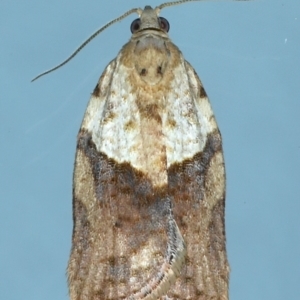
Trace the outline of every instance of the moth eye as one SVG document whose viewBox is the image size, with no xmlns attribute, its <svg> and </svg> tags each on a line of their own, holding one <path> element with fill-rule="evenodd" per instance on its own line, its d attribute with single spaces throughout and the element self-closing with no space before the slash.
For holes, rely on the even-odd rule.
<svg viewBox="0 0 300 300">
<path fill-rule="evenodd" d="M 141 22 L 139 18 L 137 19 L 136 19 L 132 22 L 130 27 L 131 33 L 133 33 L 137 32 L 140 28 Z"/>
<path fill-rule="evenodd" d="M 162 17 L 159 17 L 160 28 L 164 31 L 167 32 L 169 32 L 170 26 L 168 20 Z"/>
</svg>

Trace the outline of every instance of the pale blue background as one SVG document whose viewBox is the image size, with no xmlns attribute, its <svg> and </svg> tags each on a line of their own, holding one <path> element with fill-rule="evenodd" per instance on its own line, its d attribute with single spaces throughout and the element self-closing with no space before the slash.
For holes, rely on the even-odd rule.
<svg viewBox="0 0 300 300">
<path fill-rule="evenodd" d="M 232 271 L 230 290 L 231 300 L 265 300 L 300 299 L 300 124 L 299 120 L 300 106 L 300 0 L 258 0 L 250 2 L 196 2 L 164 9 L 161 15 L 167 18 L 171 25 L 170 36 L 199 74 L 209 95 L 223 136 L 228 179 L 226 215 L 228 251 Z M 129 26 L 135 14 L 105 31 L 65 67 L 33 83 L 29 82 L 34 76 L 64 60 L 84 40 L 102 25 L 133 7 L 148 5 L 157 6 L 160 1 L 120 1 L 38 0 L 17 1 L 0 0 L 0 7 L 0 123 L 0 173 L 0 298 L 4 300 L 68 300 L 65 272 L 70 248 L 72 224 L 71 208 L 72 173 L 77 134 L 89 96 L 104 68 L 130 37 Z"/>
</svg>

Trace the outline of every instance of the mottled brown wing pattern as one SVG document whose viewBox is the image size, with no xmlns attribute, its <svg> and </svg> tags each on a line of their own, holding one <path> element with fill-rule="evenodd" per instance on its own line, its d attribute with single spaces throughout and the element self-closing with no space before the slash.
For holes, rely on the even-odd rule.
<svg viewBox="0 0 300 300">
<path fill-rule="evenodd" d="M 71 254 L 68 267 L 70 298 L 74 300 L 109 300 L 126 299 L 131 300 L 182 299 L 228 299 L 228 283 L 229 269 L 226 256 L 224 218 L 225 186 L 225 176 L 221 136 L 203 86 L 194 70 L 184 59 L 180 51 L 170 40 L 166 32 L 160 29 L 156 11 L 147 6 L 141 15 L 141 24 L 149 24 L 134 33 L 131 39 L 122 49 L 115 60 L 110 63 L 99 80 L 87 108 L 78 137 L 74 176 L 73 199 L 73 215 L 74 223 Z"/>
</svg>

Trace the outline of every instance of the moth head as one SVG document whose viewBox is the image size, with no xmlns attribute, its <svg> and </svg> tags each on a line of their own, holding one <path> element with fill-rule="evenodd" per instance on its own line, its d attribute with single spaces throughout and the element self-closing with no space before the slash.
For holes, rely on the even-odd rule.
<svg viewBox="0 0 300 300">
<path fill-rule="evenodd" d="M 167 33 L 168 31 L 169 33 L 170 26 L 168 20 L 162 17 L 158 17 L 159 27 L 160 25 L 159 29 L 162 30 Z M 131 25 L 130 29 L 132 33 L 135 33 L 144 29 L 141 29 L 141 20 L 140 18 L 136 18 L 131 24 Z"/>
<path fill-rule="evenodd" d="M 161 30 L 165 32 L 168 32 L 170 28 L 169 22 L 164 18 L 158 16 L 160 9 L 156 8 L 157 9 L 154 9 L 150 6 L 146 6 L 143 10 L 141 9 L 138 10 L 138 14 L 140 15 L 140 18 L 134 20 L 131 24 L 131 32 L 134 33 L 144 30 L 149 29 L 157 30 Z"/>
</svg>

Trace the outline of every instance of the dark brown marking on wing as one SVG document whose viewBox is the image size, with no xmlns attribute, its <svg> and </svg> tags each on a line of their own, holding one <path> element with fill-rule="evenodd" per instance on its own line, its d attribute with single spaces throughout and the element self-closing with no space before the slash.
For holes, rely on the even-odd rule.
<svg viewBox="0 0 300 300">
<path fill-rule="evenodd" d="M 98 82 L 97 84 L 93 91 L 92 95 L 96 97 L 99 97 L 100 91 Z"/>
<path fill-rule="evenodd" d="M 94 196 L 91 200 L 79 199 L 74 191 L 74 205 L 77 216 L 74 225 L 73 247 L 70 262 L 76 259 L 79 267 L 73 265 L 69 266 L 69 273 L 73 274 L 70 278 L 73 287 L 76 282 L 77 293 L 82 294 L 85 289 L 89 298 L 100 294 L 103 299 L 121 299 L 140 291 L 149 280 L 159 275 L 157 279 L 160 283 L 160 270 L 167 257 L 172 261 L 172 255 L 168 253 L 168 236 L 172 235 L 169 219 L 173 219 L 172 213 L 171 200 L 167 197 L 165 188 L 153 188 L 147 176 L 135 170 L 127 163 L 119 164 L 105 155 L 98 152 L 88 132 L 80 131 L 78 139 L 77 151 L 84 154 L 89 163 L 91 170 L 93 184 Z M 89 236 L 83 235 L 82 224 L 87 214 L 93 228 L 87 232 Z M 135 267 L 129 262 L 129 258 L 136 255 L 140 258 Z M 87 252 L 82 245 L 90 240 L 92 251 Z M 82 205 L 87 212 L 84 213 L 75 208 Z M 139 252 L 143 249 L 149 252 L 148 257 Z M 80 265 L 90 264 L 90 268 L 80 269 Z M 77 254 L 79 248 L 81 255 Z M 82 295 L 77 299 L 83 299 Z M 81 180 L 85 179 L 83 174 Z M 79 160 L 76 165 L 80 165 Z"/>
<path fill-rule="evenodd" d="M 134 120 L 129 120 L 126 124 L 125 122 L 124 128 L 126 131 L 130 131 L 136 128 L 137 125 L 136 122 L 132 121 Z"/>
<path fill-rule="evenodd" d="M 182 200 L 191 201 L 196 208 L 199 204 L 203 197 L 204 187 L 204 183 L 206 175 L 206 172 L 209 167 L 210 160 L 214 156 L 216 152 L 222 151 L 221 138 L 218 131 L 208 135 L 206 144 L 203 152 L 196 154 L 192 159 L 188 159 L 181 163 L 174 164 L 169 168 L 168 172 L 169 192 L 174 195 L 179 193 Z"/>
<path fill-rule="evenodd" d="M 89 163 L 91 170 L 94 193 L 94 204 L 84 203 L 74 195 L 74 207 L 78 217 L 74 221 L 74 229 L 73 240 L 76 235 L 76 247 L 72 248 L 71 259 L 77 255 L 77 265 L 72 267 L 72 281 L 76 283 L 76 289 L 85 291 L 84 295 L 96 299 L 124 299 L 141 290 L 149 280 L 157 276 L 158 284 L 164 275 L 159 271 L 167 256 L 168 234 L 172 235 L 167 218 L 174 218 L 186 243 L 187 249 L 186 262 L 182 268 L 180 276 L 167 294 L 170 298 L 181 300 L 186 299 L 212 299 L 224 291 L 225 296 L 227 286 L 223 283 L 228 281 L 228 265 L 226 260 L 224 226 L 224 182 L 220 184 L 221 196 L 216 199 L 211 199 L 213 191 L 208 191 L 215 183 L 216 178 L 211 178 L 211 170 L 219 170 L 221 178 L 224 171 L 223 161 L 219 164 L 217 159 L 221 153 L 222 149 L 220 133 L 216 131 L 208 135 L 207 142 L 203 152 L 186 161 L 171 166 L 168 171 L 168 185 L 161 188 L 154 188 L 146 174 L 136 170 L 128 163 L 119 163 L 98 152 L 89 133 L 81 130 L 78 137 L 78 151 L 83 153 Z M 143 267 L 143 261 L 138 262 L 137 268 L 132 265 L 130 258 L 140 253 L 141 249 L 147 249 L 149 241 L 153 242 L 147 258 L 150 264 Z M 92 211 L 88 207 L 98 208 Z M 172 260 L 172 255 L 167 259 Z M 212 298 L 207 298 L 210 294 Z"/>
<path fill-rule="evenodd" d="M 203 86 L 201 86 L 200 91 L 200 98 L 206 98 L 207 96 L 206 92 Z"/>
<path fill-rule="evenodd" d="M 169 189 L 168 194 L 172 196 L 174 217 L 186 243 L 187 249 L 186 263 L 183 268 L 180 277 L 177 281 L 175 286 L 168 294 L 169 297 L 176 299 L 220 299 L 218 295 L 223 295 L 225 300 L 227 296 L 229 269 L 226 255 L 224 217 L 225 199 L 225 180 L 224 165 L 222 157 L 222 150 L 221 137 L 218 130 L 208 135 L 207 141 L 204 150 L 200 153 L 196 154 L 193 158 L 182 163 L 175 164 L 169 168 L 168 175 Z"/>
<path fill-rule="evenodd" d="M 145 118 L 147 120 L 151 119 L 156 121 L 157 123 L 161 124 L 162 121 L 159 113 L 159 109 L 157 104 L 150 103 L 150 104 L 145 105 L 141 105 L 142 101 L 138 101 L 140 102 L 137 102 L 141 116 Z"/>
</svg>

